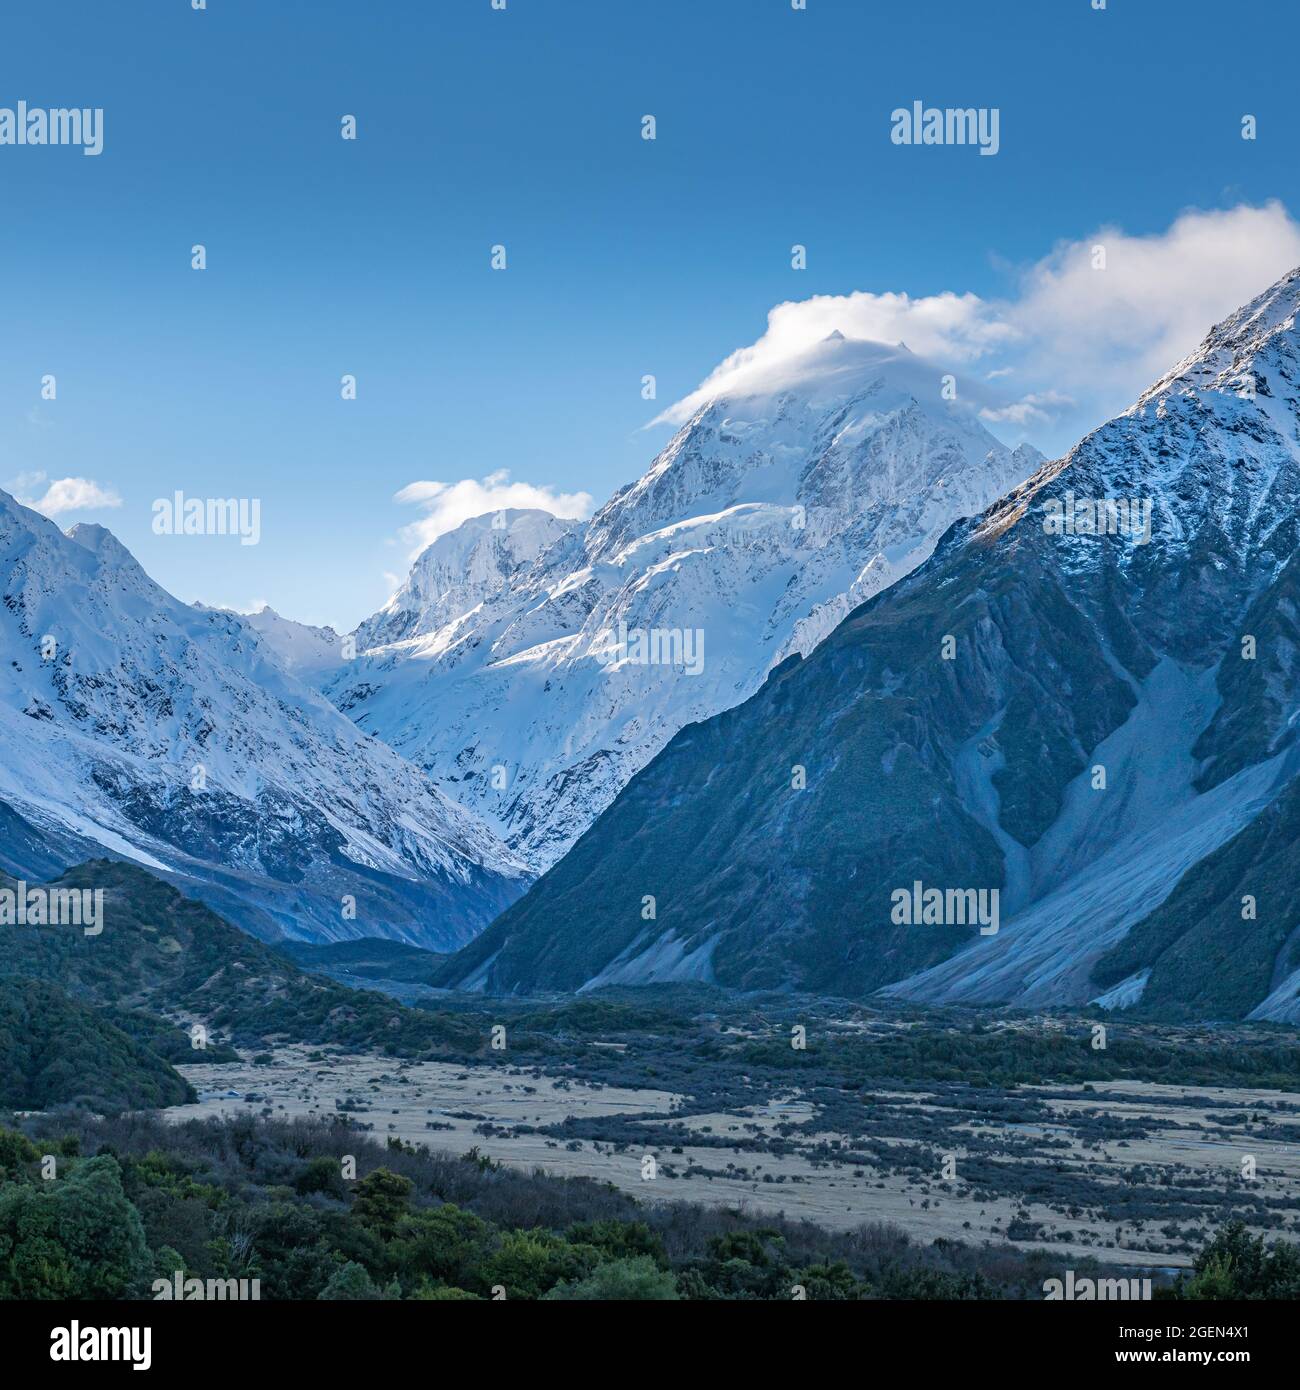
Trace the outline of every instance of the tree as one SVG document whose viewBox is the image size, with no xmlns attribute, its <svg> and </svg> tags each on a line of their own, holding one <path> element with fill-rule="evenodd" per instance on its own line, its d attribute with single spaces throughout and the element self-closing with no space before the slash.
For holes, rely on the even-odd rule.
<svg viewBox="0 0 1300 1390">
<path fill-rule="evenodd" d="M 493 1229 L 477 1216 L 449 1203 L 439 1207 L 414 1213 L 401 1221 L 390 1252 L 397 1268 L 406 1276 L 425 1276 L 454 1285 L 461 1285 L 470 1278 L 490 1244 Z"/>
<path fill-rule="evenodd" d="M 536 1299 L 559 1282 L 581 1278 L 591 1270 L 599 1260 L 599 1253 L 589 1247 L 574 1247 L 553 1233 L 540 1228 L 532 1231 L 507 1231 L 496 1250 L 489 1255 L 479 1270 L 478 1281 L 487 1288 L 501 1284 L 510 1299 Z"/>
<path fill-rule="evenodd" d="M 624 1221 L 611 1219 L 572 1224 L 564 1234 L 571 1244 L 593 1246 L 611 1259 L 642 1255 L 650 1256 L 658 1265 L 665 1266 L 667 1261 L 662 1240 L 644 1221 Z"/>
<path fill-rule="evenodd" d="M 390 1295 L 377 1287 L 364 1267 L 357 1263 L 349 1261 L 336 1270 L 318 1296 L 318 1301 L 383 1301 Z"/>
<path fill-rule="evenodd" d="M 123 1192 L 120 1167 L 114 1157 L 100 1156 L 75 1163 L 66 1176 L 31 1185 L 11 1186 L 0 1192 L 0 1299 L 115 1299 L 139 1293 L 151 1274 L 151 1261 L 140 1217 Z"/>
<path fill-rule="evenodd" d="M 481 1296 L 454 1286 L 435 1286 L 424 1281 L 411 1297 L 418 1301 L 482 1301 Z"/>
<path fill-rule="evenodd" d="M 807 1299 L 811 1301 L 842 1301 L 859 1299 L 866 1288 L 859 1283 L 846 1263 L 842 1261 L 824 1265 L 814 1265 L 795 1271 L 792 1277 L 792 1283 L 805 1289 Z"/>
<path fill-rule="evenodd" d="M 17 1131 L 0 1128 L 0 1178 L 11 1181 L 15 1180 L 24 1175 L 28 1166 L 34 1164 L 40 1157 L 40 1150 L 24 1135 Z"/>
<path fill-rule="evenodd" d="M 329 1155 L 321 1155 L 309 1160 L 293 1179 L 293 1188 L 300 1196 L 319 1192 L 341 1199 L 346 1195 L 346 1188 L 342 1178 L 338 1159 Z"/>
<path fill-rule="evenodd" d="M 562 1283 L 543 1295 L 544 1301 L 674 1301 L 679 1298 L 675 1278 L 671 1273 L 661 1270 L 648 1255 L 606 1261 L 581 1280 Z"/>
<path fill-rule="evenodd" d="M 1176 1285 L 1179 1298 L 1204 1300 L 1300 1299 L 1300 1250 L 1282 1241 L 1268 1248 L 1262 1236 L 1251 1237 L 1242 1222 L 1234 1222 L 1223 1229 L 1200 1251 L 1193 1263 L 1193 1277 Z"/>
<path fill-rule="evenodd" d="M 246 1217 L 251 1246 L 247 1276 L 262 1278 L 265 1296 L 287 1299 L 316 1299 L 341 1261 L 325 1238 L 323 1218 L 309 1207 L 281 1201 L 255 1207 Z"/>
<path fill-rule="evenodd" d="M 380 1166 L 358 1182 L 353 1202 L 353 1213 L 358 1221 L 383 1239 L 388 1240 L 394 1236 L 399 1221 L 407 1215 L 410 1194 L 413 1188 L 411 1180 Z"/>
</svg>

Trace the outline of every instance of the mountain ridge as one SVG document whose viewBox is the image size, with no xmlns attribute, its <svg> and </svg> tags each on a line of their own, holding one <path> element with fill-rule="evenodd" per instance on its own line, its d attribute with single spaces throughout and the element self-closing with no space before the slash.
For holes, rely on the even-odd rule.
<svg viewBox="0 0 1300 1390">
<path fill-rule="evenodd" d="M 747 698 L 773 666 L 816 645 L 859 599 L 892 583 L 919 562 L 954 516 L 977 511 L 1042 461 L 1029 446 L 1009 450 L 986 431 L 972 405 L 945 397 L 940 372 L 901 348 L 841 338 L 818 344 L 795 360 L 778 389 L 705 403 L 682 425 L 640 478 L 618 489 L 585 525 L 518 511 L 473 520 L 437 540 L 419 557 L 404 588 L 356 633 L 358 658 L 319 683 L 349 716 L 431 773 L 448 792 L 475 810 L 535 869 L 554 863 L 626 782 L 682 727 Z M 698 653 L 676 661 L 641 660 L 637 634 L 663 636 L 663 649 Z"/>
<path fill-rule="evenodd" d="M 325 699 L 290 673 L 249 623 L 237 614 L 185 605 L 155 584 L 121 544 L 103 527 L 82 525 L 67 533 L 0 492 L 0 801 L 22 820 L 25 858 L 14 854 L 11 867 L 22 874 L 47 870 L 51 857 L 65 866 L 91 845 L 192 884 L 257 934 L 332 938 L 383 933 L 447 948 L 464 942 L 520 889 L 527 871 L 477 818 L 442 795 L 422 773 L 358 730 Z"/>
<path fill-rule="evenodd" d="M 1138 1005 L 1191 924 L 1142 925 L 1192 888 L 1195 867 L 1226 856 L 1219 883 L 1270 852 L 1278 837 L 1247 832 L 1297 777 L 1294 599 L 1300 503 L 1298 272 L 1293 272 L 1209 333 L 1199 349 L 1118 416 L 975 518 L 953 524 L 924 565 L 859 607 L 807 658 L 776 671 L 746 704 L 680 732 L 569 853 L 490 929 L 441 968 L 441 983 L 505 991 L 698 978 L 736 987 L 889 994 L 919 1003 Z M 1281 891 L 1259 901 L 1257 923 L 1235 924 L 1240 970 L 1208 972 L 1197 983 L 1199 1009 L 1210 1016 L 1300 1018 L 1294 911 L 1300 885 L 1267 860 Z M 916 928 L 890 920 L 891 892 L 918 882 L 1001 894 L 1000 930 L 984 937 L 957 923 Z M 1122 498 L 1151 501 L 1151 532 L 1091 534 L 1052 528 L 1080 499 L 1097 504 Z M 1112 955 L 1128 936 L 1148 943 L 1148 961 Z M 1240 656 L 1248 620 L 1260 647 L 1255 661 Z M 1170 1011 L 1169 988 L 1155 988 L 1148 1008 Z"/>
</svg>

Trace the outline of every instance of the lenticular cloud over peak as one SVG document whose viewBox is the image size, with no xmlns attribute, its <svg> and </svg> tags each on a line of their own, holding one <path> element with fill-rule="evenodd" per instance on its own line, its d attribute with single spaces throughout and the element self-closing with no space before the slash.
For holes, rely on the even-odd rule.
<svg viewBox="0 0 1300 1390">
<path fill-rule="evenodd" d="M 656 422 L 681 423 L 710 400 L 763 394 L 794 383 L 811 347 L 838 337 L 906 348 L 919 356 L 968 364 L 1016 335 L 1013 326 L 998 321 L 978 295 L 950 293 L 914 298 L 905 293 L 856 291 L 846 295 L 819 295 L 807 300 L 782 302 L 769 312 L 767 330 L 754 344 L 731 353 L 693 392 L 661 413 Z"/>
<path fill-rule="evenodd" d="M 1012 290 L 1000 299 L 951 290 L 920 296 L 901 290 L 851 292 L 786 301 L 769 310 L 766 329 L 754 342 L 730 353 L 696 389 L 663 411 L 652 424 L 681 424 L 709 401 L 763 394 L 806 384 L 809 350 L 833 334 L 906 348 L 942 373 L 965 371 L 992 384 L 977 402 L 988 421 L 1035 431 L 1037 441 L 1062 450 L 1101 420 L 1130 404 L 1160 371 L 1195 348 L 1206 323 L 1218 321 L 1300 263 L 1300 226 L 1279 201 L 1182 213 L 1164 230 L 1141 236 L 1110 225 L 1060 244 L 1013 276 Z"/>
</svg>

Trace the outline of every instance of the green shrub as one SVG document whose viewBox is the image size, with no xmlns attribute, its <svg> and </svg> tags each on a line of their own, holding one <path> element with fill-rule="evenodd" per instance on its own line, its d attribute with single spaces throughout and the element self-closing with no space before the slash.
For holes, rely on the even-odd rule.
<svg viewBox="0 0 1300 1390">
<path fill-rule="evenodd" d="M 543 1295 L 545 1301 L 676 1301 L 679 1297 L 674 1276 L 660 1269 L 650 1257 L 643 1255 L 609 1261 L 600 1265 L 583 1279 L 560 1284 Z"/>
</svg>

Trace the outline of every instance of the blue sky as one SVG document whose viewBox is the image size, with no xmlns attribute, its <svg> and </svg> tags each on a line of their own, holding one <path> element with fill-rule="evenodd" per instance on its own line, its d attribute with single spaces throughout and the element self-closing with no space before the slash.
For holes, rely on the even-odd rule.
<svg viewBox="0 0 1300 1390">
<path fill-rule="evenodd" d="M 7 12 L 0 61 L 0 105 L 104 107 L 104 152 L 1 146 L 0 484 L 39 499 L 61 478 L 91 479 L 120 505 L 58 512 L 61 525 L 92 518 L 112 527 L 157 580 L 183 598 L 244 607 L 263 600 L 295 618 L 350 627 L 381 604 L 406 565 L 420 508 L 394 498 L 412 484 L 509 476 L 513 483 L 601 500 L 641 472 L 669 431 L 646 423 L 765 332 L 769 310 L 784 301 L 865 293 L 845 309 L 854 326 L 935 325 L 934 354 L 1004 394 L 1000 432 L 1055 450 L 1132 398 L 1163 355 L 1300 258 L 1294 59 L 1300 21 L 1281 5 L 1263 27 L 1211 0 L 1113 0 L 1099 13 L 1088 0 L 812 1 L 800 12 L 786 0 L 510 0 L 502 13 L 485 0 L 213 0 L 199 13 L 185 0 L 66 0 Z M 151 534 L 152 501 L 180 489 L 190 495 L 261 498 L 262 543 Z M 901 147 L 890 143 L 890 111 L 913 103 L 999 108 L 1001 150 Z M 1102 227 L 1116 274 L 1088 281 L 1077 261 Z M 1143 342 L 1115 344 L 1095 322 L 1100 311 Z M 43 374 L 57 375 L 58 400 L 40 401 Z M 340 400 L 342 374 L 356 373 L 358 399 Z M 508 270 L 490 269 L 492 244 L 507 246 Z M 208 269 L 190 269 L 192 244 L 207 246 Z M 808 269 L 791 269 L 792 244 L 808 246 Z M 644 374 L 657 375 L 658 401 L 641 399 Z M 358 119 L 356 142 L 339 138 L 345 113 Z M 1258 139 L 1240 138 L 1244 113 L 1258 118 Z M 640 138 L 644 114 L 656 116 L 657 140 Z M 1016 343 L 992 351 L 1000 324 Z"/>
</svg>

